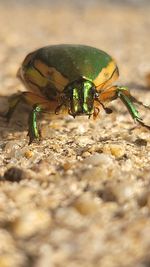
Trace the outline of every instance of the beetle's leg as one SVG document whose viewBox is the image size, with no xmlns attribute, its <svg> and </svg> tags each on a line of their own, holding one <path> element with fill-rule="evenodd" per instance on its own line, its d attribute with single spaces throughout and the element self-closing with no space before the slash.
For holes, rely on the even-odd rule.
<svg viewBox="0 0 150 267">
<path fill-rule="evenodd" d="M 147 105 L 142 102 L 138 100 L 133 96 L 131 94 L 128 88 L 126 87 L 120 86 L 119 88 L 119 85 L 117 89 L 120 93 L 120 91 L 123 92 L 124 92 L 124 94 L 128 96 L 133 103 L 137 103 L 137 104 L 146 108 L 150 109 L 150 105 Z"/>
<path fill-rule="evenodd" d="M 9 109 L 6 115 L 5 116 L 8 120 L 10 119 L 16 107 L 19 103 L 21 101 L 23 101 L 33 107 L 31 112 L 29 116 L 29 128 L 28 132 L 29 140 L 29 144 L 31 144 L 34 139 L 39 139 L 39 133 L 37 123 L 37 117 L 39 113 L 54 113 L 56 109 L 58 106 L 58 101 L 56 100 L 48 100 L 44 97 L 35 93 L 31 92 L 21 92 L 21 93 L 14 95 L 10 98 L 9 103 L 10 101 L 9 108 Z"/>
<path fill-rule="evenodd" d="M 29 116 L 29 128 L 28 132 L 29 140 L 29 144 L 31 144 L 32 143 L 34 139 L 39 139 L 39 132 L 37 124 L 37 116 L 41 111 L 42 113 L 42 107 L 41 109 L 40 105 L 36 104 L 38 105 L 34 105 L 32 110 Z"/>
<path fill-rule="evenodd" d="M 39 113 L 41 111 L 40 107 L 36 106 L 34 106 L 29 117 L 29 127 L 28 134 L 30 139 L 29 141 L 29 145 L 35 138 L 38 139 L 39 137 L 39 135 L 37 127 L 37 119 L 36 121 L 37 113 Z M 17 106 L 21 100 L 25 100 L 23 93 L 21 94 L 14 95 L 10 98 L 9 103 L 9 109 L 5 116 L 9 122 Z M 24 92 L 27 93 L 29 92 Z"/>
<path fill-rule="evenodd" d="M 145 105 L 141 102 L 135 99 L 130 93 L 128 89 L 129 88 L 123 87 L 119 87 L 118 85 L 117 90 L 117 94 L 119 98 L 120 98 L 127 108 L 133 119 L 138 122 L 143 126 L 149 129 L 150 131 L 150 126 L 145 124 L 142 120 L 138 111 L 134 105 L 133 102 L 141 105 L 147 108 L 150 108 L 150 107 Z"/>
<path fill-rule="evenodd" d="M 51 103 L 46 99 L 43 97 L 37 94 L 30 92 L 20 92 L 16 94 L 13 94 L 8 100 L 9 104 L 9 108 L 7 112 L 4 116 L 7 120 L 8 121 L 10 120 L 18 104 L 22 101 L 22 102 L 26 102 L 30 105 L 32 106 L 38 103 L 44 102 L 46 108 L 46 105 L 48 109 L 54 110 L 58 104 L 57 102 L 53 101 Z"/>
<path fill-rule="evenodd" d="M 40 103 L 34 104 L 31 112 L 30 112 L 28 124 L 29 124 L 28 134 L 29 138 L 29 144 L 31 144 L 36 138 L 37 140 L 41 137 L 40 136 L 37 123 L 37 116 L 41 113 L 52 113 L 50 112 L 51 110 L 51 104 L 54 102 L 50 101 L 52 102 L 46 100 Z M 52 110 L 54 113 L 55 108 L 54 110 Z"/>
<path fill-rule="evenodd" d="M 102 106 L 104 110 L 107 114 L 111 114 L 113 112 L 112 109 L 111 109 L 107 107 L 106 108 L 104 104 L 106 101 L 106 103 L 111 101 L 117 99 L 118 95 L 117 94 L 117 86 L 113 86 L 113 87 L 103 90 L 105 91 L 98 92 L 98 94 L 96 98 L 94 100 Z M 96 103 L 95 108 L 97 105 Z M 94 117 L 95 119 L 95 114 Z"/>
<path fill-rule="evenodd" d="M 31 92 L 23 92 L 23 98 L 27 103 L 33 107 L 31 112 L 29 116 L 29 128 L 28 132 L 29 140 L 29 144 L 31 144 L 32 143 L 34 139 L 39 139 L 40 136 L 37 123 L 37 116 L 41 113 L 54 113 L 55 110 L 58 105 L 58 101 L 54 100 L 52 101 L 48 100 L 42 96 L 36 94 Z"/>
<path fill-rule="evenodd" d="M 142 120 L 140 116 L 138 111 L 133 103 L 136 103 L 145 107 L 146 108 L 150 109 L 150 106 L 145 105 L 140 101 L 139 101 L 130 94 L 130 92 L 127 87 L 118 86 L 114 86 L 109 88 L 104 90 L 105 91 L 100 92 L 98 99 L 99 102 L 100 100 L 100 103 L 107 102 L 117 99 L 119 97 L 125 105 L 127 108 L 133 119 L 138 122 L 143 126 L 149 129 L 150 129 L 150 126 L 145 124 Z"/>
</svg>

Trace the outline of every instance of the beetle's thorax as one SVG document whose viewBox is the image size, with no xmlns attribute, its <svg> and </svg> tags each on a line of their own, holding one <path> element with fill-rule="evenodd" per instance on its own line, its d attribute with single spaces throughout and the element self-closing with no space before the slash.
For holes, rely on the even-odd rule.
<svg viewBox="0 0 150 267">
<path fill-rule="evenodd" d="M 71 83 L 66 87 L 64 91 L 66 96 L 68 100 L 69 109 L 69 113 L 74 117 L 78 115 L 87 115 L 89 116 L 93 114 L 94 106 L 94 98 L 96 89 L 95 88 L 94 84 L 90 81 L 82 78 L 82 79 L 75 81 Z"/>
</svg>

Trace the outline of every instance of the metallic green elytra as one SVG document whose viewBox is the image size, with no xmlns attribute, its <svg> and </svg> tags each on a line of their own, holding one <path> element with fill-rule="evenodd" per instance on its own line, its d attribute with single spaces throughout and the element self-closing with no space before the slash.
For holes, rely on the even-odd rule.
<svg viewBox="0 0 150 267">
<path fill-rule="evenodd" d="M 118 78 L 119 74 L 118 68 L 113 58 L 103 51 L 96 48 L 84 45 L 63 44 L 61 45 L 54 45 L 41 48 L 27 55 L 18 71 L 18 76 L 24 84 L 28 91 L 21 93 L 10 99 L 10 106 L 7 115 L 8 120 L 20 100 L 24 100 L 33 107 L 29 117 L 29 129 L 28 134 L 30 139 L 29 143 L 39 138 L 39 133 L 37 123 L 37 114 L 43 112 L 53 113 L 58 114 L 63 112 L 67 112 L 74 117 L 81 115 L 93 116 L 93 118 L 96 118 L 100 110 L 100 106 L 108 113 L 112 113 L 112 110 L 105 106 L 111 101 L 120 98 L 129 111 L 133 119 L 137 121 L 142 125 L 150 129 L 150 126 L 144 124 L 133 102 L 148 108 L 149 106 L 144 105 L 139 101 L 134 98 L 126 87 L 112 85 L 114 81 Z"/>
</svg>

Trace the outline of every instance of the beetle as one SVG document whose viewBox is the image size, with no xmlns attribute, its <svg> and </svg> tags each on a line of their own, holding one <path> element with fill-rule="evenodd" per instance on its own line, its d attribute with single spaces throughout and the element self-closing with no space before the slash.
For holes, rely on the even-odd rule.
<svg viewBox="0 0 150 267">
<path fill-rule="evenodd" d="M 9 120 L 18 103 L 23 100 L 33 107 L 29 116 L 29 128 L 28 132 L 29 140 L 29 145 L 35 139 L 39 139 L 40 138 L 37 122 L 37 114 L 46 112 L 58 114 L 66 111 L 75 118 L 77 116 L 82 115 L 97 117 L 100 110 L 100 105 L 108 114 L 113 111 L 106 104 L 118 98 L 120 98 L 127 108 L 133 119 L 150 130 L 150 127 L 143 122 L 134 104 L 134 102 L 147 108 L 150 106 L 145 105 L 130 94 L 128 88 L 123 86 L 112 85 L 119 75 L 119 71 L 115 60 L 105 52 L 96 48 L 85 45 L 69 44 L 62 44 L 43 47 L 27 55 L 18 71 L 17 75 L 28 90 L 18 94 L 11 98 L 9 104 L 9 109 L 6 116 Z"/>
</svg>

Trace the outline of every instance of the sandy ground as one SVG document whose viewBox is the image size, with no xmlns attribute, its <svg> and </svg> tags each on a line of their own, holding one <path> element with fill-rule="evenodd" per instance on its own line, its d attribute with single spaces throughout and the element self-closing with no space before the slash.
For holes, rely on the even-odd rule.
<svg viewBox="0 0 150 267">
<path fill-rule="evenodd" d="M 19 106 L 9 125 L 1 116 L 0 121 L 0 172 L 1 178 L 0 187 L 0 267 L 74 267 L 78 266 L 89 267 L 103 266 L 108 267 L 148 267 L 150 262 L 150 134 L 148 130 L 135 125 L 122 103 L 118 101 L 110 104 L 114 112 L 110 116 L 102 112 L 98 120 L 93 121 L 83 117 L 74 119 L 69 116 L 54 119 L 50 121 L 41 121 L 42 140 L 38 143 L 34 143 L 28 146 L 27 126 L 28 106 Z M 16 78 L 16 72 L 26 54 L 39 47 L 50 44 L 63 43 L 80 43 L 95 46 L 108 52 L 117 60 L 120 70 L 120 77 L 119 84 L 128 85 L 136 97 L 147 104 L 150 104 L 150 90 L 146 85 L 145 75 L 150 71 L 150 42 L 149 31 L 150 27 L 149 8 L 126 8 L 114 6 L 73 9 L 61 6 L 57 7 L 19 7 L 15 6 L 5 8 L 1 6 L 0 11 L 0 64 L 1 68 L 0 79 L 0 110 L 1 114 L 6 112 L 8 107 L 7 96 L 19 90 L 24 90 L 23 86 Z M 144 121 L 150 124 L 150 114 L 148 110 L 140 109 Z"/>
</svg>

